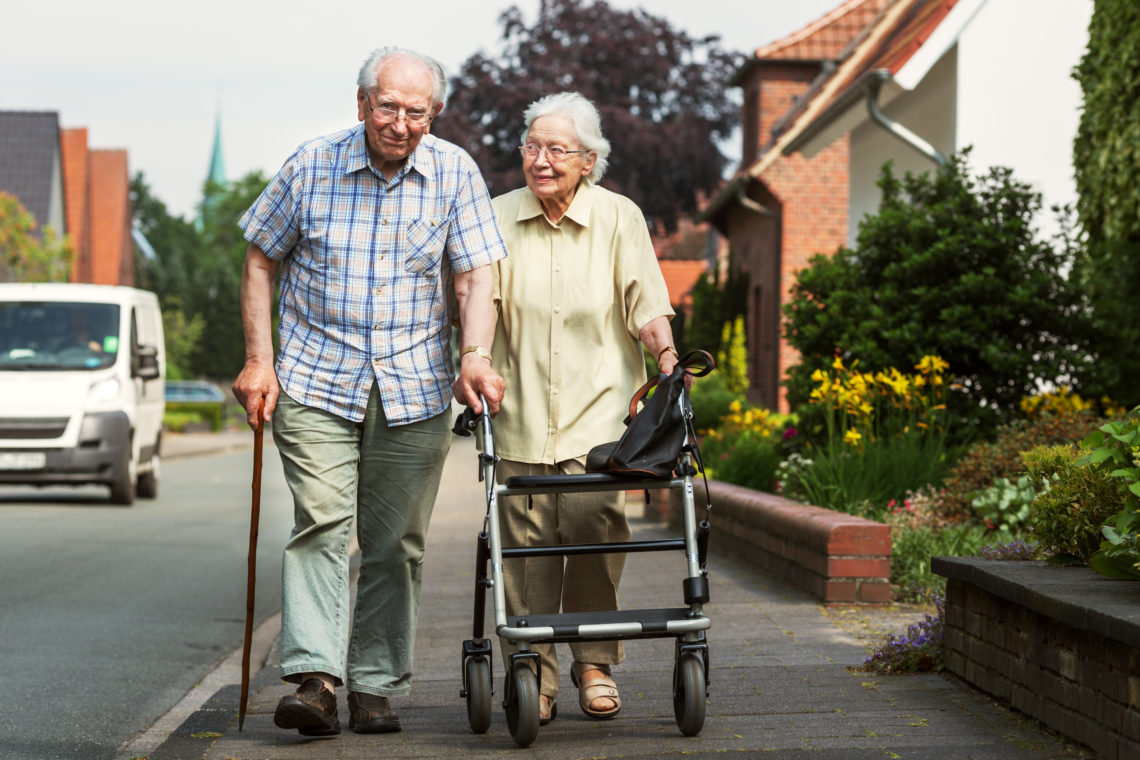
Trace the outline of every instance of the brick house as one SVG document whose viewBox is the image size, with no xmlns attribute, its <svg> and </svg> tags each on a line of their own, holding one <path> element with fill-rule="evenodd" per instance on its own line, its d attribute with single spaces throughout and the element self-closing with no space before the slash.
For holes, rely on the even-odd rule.
<svg viewBox="0 0 1140 760">
<path fill-rule="evenodd" d="M 898 173 L 932 171 L 951 154 L 972 145 L 971 165 L 975 172 L 992 165 L 1008 166 L 1044 194 L 1045 208 L 1074 198 L 1069 157 L 1080 105 L 1079 91 L 1068 75 L 1084 50 L 1092 0 L 1049 2 L 1047 12 L 1033 12 L 1023 0 L 847 0 L 832 11 L 789 36 L 758 49 L 737 73 L 733 83 L 744 90 L 742 168 L 699 217 L 712 223 L 729 239 L 737 261 L 751 274 L 748 313 L 750 395 L 755 402 L 787 412 L 785 392 L 779 383 L 799 356 L 780 334 L 781 306 L 787 302 L 794 275 L 816 253 L 830 253 L 855 241 L 860 219 L 878 208 L 877 176 L 888 159 Z"/>
<path fill-rule="evenodd" d="M 132 210 L 129 195 L 127 150 L 89 149 L 86 128 L 61 129 L 56 112 L 0 112 L 0 190 L 15 195 L 41 226 L 51 226 L 59 236 L 68 236 L 73 256 L 70 278 L 73 282 L 132 286 L 135 282 L 132 238 Z"/>
</svg>

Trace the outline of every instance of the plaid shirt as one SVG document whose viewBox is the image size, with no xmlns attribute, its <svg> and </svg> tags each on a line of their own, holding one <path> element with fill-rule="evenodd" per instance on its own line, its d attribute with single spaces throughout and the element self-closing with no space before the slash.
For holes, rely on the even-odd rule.
<svg viewBox="0 0 1140 760">
<path fill-rule="evenodd" d="M 399 425 L 426 419 L 444 412 L 450 403 L 452 373 L 450 329 L 454 309 L 453 272 L 466 272 L 507 256 L 484 182 L 471 156 L 450 143 L 426 134 L 399 173 L 389 181 L 370 165 L 362 124 L 353 128 L 308 141 L 298 148 L 239 222 L 246 239 L 272 259 L 283 261 L 279 287 L 280 349 L 275 371 L 285 392 L 295 400 L 357 422 L 363 420 L 372 383 L 376 381 L 388 424 Z"/>
</svg>

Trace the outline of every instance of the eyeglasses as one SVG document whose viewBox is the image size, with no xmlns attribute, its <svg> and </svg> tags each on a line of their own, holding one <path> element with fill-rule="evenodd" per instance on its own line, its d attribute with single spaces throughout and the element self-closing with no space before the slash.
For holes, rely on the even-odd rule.
<svg viewBox="0 0 1140 760">
<path fill-rule="evenodd" d="M 397 107 L 384 103 L 374 106 L 366 95 L 365 100 L 371 113 L 372 120 L 379 124 L 389 124 L 395 122 L 402 114 L 406 123 L 413 126 L 423 126 L 431 120 L 432 116 L 430 111 L 418 108 L 412 109 Z"/>
<path fill-rule="evenodd" d="M 544 150 L 548 160 L 552 163 L 560 163 L 566 160 L 572 154 L 588 153 L 590 151 L 584 150 L 568 150 L 558 146 L 545 147 L 532 144 L 527 144 L 519 147 L 523 156 L 528 159 L 536 159 Z"/>
</svg>

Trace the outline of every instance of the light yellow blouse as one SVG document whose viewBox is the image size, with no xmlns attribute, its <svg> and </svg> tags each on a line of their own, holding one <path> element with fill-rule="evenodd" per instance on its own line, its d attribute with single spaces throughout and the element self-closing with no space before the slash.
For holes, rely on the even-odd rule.
<svg viewBox="0 0 1140 760">
<path fill-rule="evenodd" d="M 627 197 L 582 182 L 560 224 L 551 224 L 534 194 L 525 186 L 491 201 L 510 255 L 494 263 L 495 280 L 494 297 L 498 314 L 492 365 L 506 380 L 506 394 L 494 423 L 497 455 L 520 462 L 551 464 L 586 455 L 591 447 L 621 437 L 631 395 L 646 379 L 639 332 L 652 318 L 674 315 L 642 212 Z"/>
</svg>

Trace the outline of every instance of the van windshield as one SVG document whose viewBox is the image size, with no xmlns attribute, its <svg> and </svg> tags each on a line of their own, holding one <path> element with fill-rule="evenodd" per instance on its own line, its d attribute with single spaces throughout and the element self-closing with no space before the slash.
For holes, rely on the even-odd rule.
<svg viewBox="0 0 1140 760">
<path fill-rule="evenodd" d="M 95 370 L 112 366 L 119 350 L 119 305 L 103 303 L 46 302 L 0 302 L 0 371 Z"/>
</svg>

